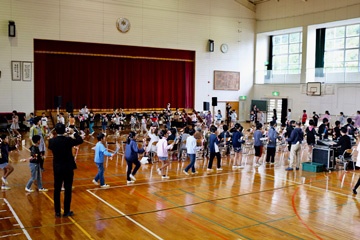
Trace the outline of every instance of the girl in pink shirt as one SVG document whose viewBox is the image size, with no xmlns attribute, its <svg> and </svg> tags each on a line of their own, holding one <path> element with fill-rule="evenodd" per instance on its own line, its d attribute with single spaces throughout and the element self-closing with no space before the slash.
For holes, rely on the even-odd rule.
<svg viewBox="0 0 360 240">
<path fill-rule="evenodd" d="M 169 134 L 168 133 L 166 130 L 162 130 L 159 135 L 160 140 L 158 142 L 156 146 L 157 148 L 157 155 L 159 159 L 162 163 L 162 167 L 158 168 L 157 170 L 160 176 L 161 175 L 162 175 L 162 179 L 169 179 L 169 176 L 166 175 L 165 168 L 169 166 L 170 163 L 168 159 L 168 149 L 172 149 L 172 148 L 174 145 L 174 143 L 170 144 L 172 145 L 168 145 L 167 140 Z"/>
</svg>

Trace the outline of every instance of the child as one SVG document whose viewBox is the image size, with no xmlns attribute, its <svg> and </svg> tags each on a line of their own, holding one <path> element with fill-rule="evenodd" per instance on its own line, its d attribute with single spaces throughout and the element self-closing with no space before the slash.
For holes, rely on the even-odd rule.
<svg viewBox="0 0 360 240">
<path fill-rule="evenodd" d="M 341 125 L 342 126 L 346 124 L 346 117 L 343 112 L 340 112 L 339 121 Z"/>
<path fill-rule="evenodd" d="M 209 138 L 210 158 L 207 171 L 211 172 L 212 170 L 212 166 L 215 155 L 217 158 L 217 171 L 221 171 L 222 170 L 221 165 L 221 157 L 218 145 L 219 145 L 219 140 L 215 133 L 217 130 L 217 129 L 213 124 L 210 128 L 210 131 L 211 133 L 209 137 Z"/>
<path fill-rule="evenodd" d="M 91 111 L 89 115 L 89 126 L 90 136 L 91 136 L 93 135 L 95 131 L 93 129 L 94 124 L 95 114 Z"/>
<path fill-rule="evenodd" d="M 165 130 L 161 130 L 159 137 L 160 139 L 156 145 L 157 149 L 157 155 L 159 159 L 162 163 L 162 166 L 159 168 L 157 170 L 160 176 L 161 175 L 162 175 L 162 179 L 169 179 L 170 177 L 166 175 L 166 171 L 165 170 L 169 165 L 170 163 L 168 159 L 168 149 L 172 149 L 173 145 L 174 147 L 174 142 L 170 145 L 167 144 L 167 142 L 168 132 Z"/>
<path fill-rule="evenodd" d="M 333 130 L 333 140 L 336 140 L 341 137 L 340 128 L 341 130 L 341 123 L 340 121 L 336 121 L 335 124 L 335 128 Z"/>
<path fill-rule="evenodd" d="M 232 169 L 243 169 L 244 167 L 242 164 L 242 143 L 246 142 L 243 140 L 242 139 L 243 135 L 242 130 L 243 130 L 242 126 L 238 123 L 236 123 L 234 127 L 234 131 L 232 137 L 232 143 L 235 154 L 235 160 Z"/>
<path fill-rule="evenodd" d="M 83 114 L 81 112 L 78 117 L 78 119 L 80 123 L 80 129 L 81 135 L 85 135 L 85 124 L 86 120 Z"/>
<path fill-rule="evenodd" d="M 316 114 L 315 110 L 313 113 L 314 126 L 317 127 L 319 118 L 320 118 L 318 114 Z"/>
<path fill-rule="evenodd" d="M 11 189 L 8 185 L 7 177 L 13 172 L 14 168 L 9 163 L 9 152 L 16 149 L 17 147 L 17 145 L 13 146 L 15 147 L 10 147 L 9 144 L 9 139 L 7 135 L 1 135 L 0 140 L 0 151 L 1 155 L 0 160 L 0 168 L 3 169 L 4 173 L 3 177 L 1 178 L 2 182 L 2 186 L 1 189 L 4 190 L 9 190 Z"/>
<path fill-rule="evenodd" d="M 229 126 L 225 125 L 223 127 L 223 132 L 221 132 L 219 136 L 219 140 L 223 146 L 225 149 L 226 147 L 226 155 L 229 155 L 230 153 L 230 141 L 227 140 L 231 137 L 229 136 L 231 136 L 229 132 L 228 131 L 228 127 Z"/>
<path fill-rule="evenodd" d="M 44 112 L 42 113 L 41 122 L 41 127 L 42 125 L 46 133 L 47 132 L 49 131 L 47 122 L 48 120 Z"/>
<path fill-rule="evenodd" d="M 357 155 L 356 166 L 359 167 L 360 167 L 360 144 L 358 144 L 356 151 L 357 149 Z M 360 176 L 357 182 L 352 191 L 354 192 L 352 193 L 356 195 L 357 193 L 356 189 L 357 191 L 357 189 L 360 185 Z M 360 139 L 360 136 L 357 137 L 359 142 Z"/>
<path fill-rule="evenodd" d="M 272 121 L 271 123 L 270 121 L 270 128 L 268 132 L 268 136 L 269 142 L 267 146 L 267 150 L 266 163 L 270 163 L 272 166 L 275 162 L 276 146 L 276 141 L 278 137 L 275 129 L 276 125 L 276 122 Z"/>
<path fill-rule="evenodd" d="M 306 110 L 303 110 L 302 121 L 302 125 L 305 125 L 307 118 Z"/>
<path fill-rule="evenodd" d="M 255 116 L 254 111 L 251 111 L 250 116 L 250 124 L 252 127 L 255 123 Z"/>
<path fill-rule="evenodd" d="M 61 113 L 57 115 L 57 123 L 60 123 L 65 125 L 65 122 L 64 113 L 61 112 Z"/>
<path fill-rule="evenodd" d="M 30 148 L 31 154 L 30 163 L 31 177 L 28 182 L 25 188 L 25 191 L 29 192 L 33 192 L 35 191 L 31 189 L 31 186 L 34 180 L 38 181 L 37 182 L 38 191 L 41 192 L 47 192 L 48 190 L 42 187 L 42 178 L 41 169 L 43 169 L 43 162 L 44 162 L 42 154 L 40 152 L 39 148 L 41 137 L 38 135 L 34 135 L 32 138 L 33 145 Z"/>
<path fill-rule="evenodd" d="M 145 116 L 144 114 L 141 120 L 141 135 L 143 135 L 143 131 L 145 131 L 145 134 L 148 130 L 147 129 L 147 121 L 145 117 Z"/>
<path fill-rule="evenodd" d="M 34 115 L 31 111 L 30 116 L 28 121 L 31 129 L 32 125 L 33 127 L 34 121 Z"/>
<path fill-rule="evenodd" d="M 142 153 L 146 150 L 143 149 L 146 147 L 145 142 L 145 138 L 143 141 L 143 148 L 138 149 L 138 145 L 136 141 L 136 133 L 134 132 L 130 132 L 127 141 L 125 152 L 125 157 L 127 164 L 127 182 L 128 184 L 133 183 L 136 181 L 135 175 L 141 165 L 138 159 L 138 153 Z M 132 165 L 135 164 L 135 168 L 132 172 Z"/>
<path fill-rule="evenodd" d="M 73 129 L 75 128 L 75 118 L 73 114 L 74 113 L 70 113 L 69 118 L 69 127 Z"/>
<path fill-rule="evenodd" d="M 134 115 L 131 115 L 130 123 L 131 125 L 131 131 L 135 131 L 135 126 L 137 121 Z"/>
<path fill-rule="evenodd" d="M 158 117 L 155 111 L 152 115 L 151 119 L 153 127 L 154 126 L 160 127 L 159 126 L 158 121 Z"/>
<path fill-rule="evenodd" d="M 120 114 L 118 113 L 116 113 L 113 119 L 113 121 L 115 125 L 115 129 L 117 133 L 118 133 L 121 127 L 121 121 Z"/>
<path fill-rule="evenodd" d="M 218 127 L 221 123 L 222 116 L 221 111 L 222 110 L 218 110 L 218 114 L 216 116 L 217 120 L 216 124 Z"/>
<path fill-rule="evenodd" d="M 207 115 L 205 117 L 206 122 L 206 126 L 210 127 L 210 126 L 212 123 L 212 116 L 211 111 L 208 111 Z"/>
<path fill-rule="evenodd" d="M 309 120 L 309 125 L 306 129 L 307 143 L 309 147 L 308 156 L 309 161 L 311 158 L 312 151 L 313 145 L 314 147 L 316 143 L 316 139 L 315 137 L 317 134 L 315 128 L 314 122 L 311 118 L 311 120 Z"/>
<path fill-rule="evenodd" d="M 262 141 L 259 139 L 261 139 L 263 135 L 262 130 L 262 126 L 264 126 L 260 123 L 259 122 L 256 126 L 256 130 L 254 133 L 253 138 L 254 136 L 254 140 L 255 158 L 255 166 L 256 168 L 260 167 L 260 165 L 259 161 L 262 155 L 263 145 Z"/>
<path fill-rule="evenodd" d="M 187 139 L 186 144 L 187 154 L 189 155 L 190 159 L 190 164 L 185 168 L 183 172 L 187 175 L 189 175 L 188 171 L 189 171 L 190 167 L 192 170 L 192 174 L 196 174 L 197 173 L 195 168 L 196 152 L 197 142 L 195 138 L 194 139 L 195 130 L 193 129 L 192 128 L 189 132 L 190 136 Z"/>
<path fill-rule="evenodd" d="M 10 127 L 14 136 L 21 136 L 18 130 L 19 128 L 20 130 L 19 123 L 19 118 L 17 114 L 17 111 L 14 110 L 12 113 L 12 122 L 11 127 Z"/>
<path fill-rule="evenodd" d="M 95 147 L 95 156 L 94 160 L 98 168 L 98 172 L 94 179 L 91 181 L 96 185 L 98 185 L 98 181 L 100 180 L 100 187 L 103 188 L 108 188 L 111 186 L 106 184 L 105 185 L 104 172 L 104 156 L 109 156 L 111 161 L 112 160 L 112 156 L 118 152 L 119 148 L 119 144 L 117 144 L 117 146 L 116 150 L 113 154 L 107 151 L 107 150 L 104 145 L 106 143 L 106 139 L 105 134 L 101 133 L 97 135 L 97 138 L 98 142 Z"/>
<path fill-rule="evenodd" d="M 108 119 L 106 113 L 103 113 L 101 116 L 102 129 L 102 133 L 106 136 L 106 130 L 108 122 Z"/>
<path fill-rule="evenodd" d="M 40 138 L 40 142 L 38 146 L 40 152 L 42 157 L 46 156 L 45 155 L 46 148 L 44 139 L 46 135 L 45 131 L 44 126 L 41 125 L 41 119 L 37 117 L 37 118 L 34 119 L 34 124 L 32 128 L 30 130 L 30 136 L 29 134 L 31 141 L 33 137 L 34 136 L 38 135 Z M 41 166 L 42 168 L 42 165 Z"/>
</svg>

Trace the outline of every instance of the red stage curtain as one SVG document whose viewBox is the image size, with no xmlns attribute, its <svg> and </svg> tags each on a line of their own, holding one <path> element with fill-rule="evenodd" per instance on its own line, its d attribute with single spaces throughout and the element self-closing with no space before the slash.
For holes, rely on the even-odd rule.
<svg viewBox="0 0 360 240">
<path fill-rule="evenodd" d="M 52 51 L 50 46 L 45 49 L 40 47 L 35 48 L 35 110 L 54 109 L 54 96 L 63 96 L 63 108 L 67 102 L 74 102 L 74 108 L 81 108 L 81 104 L 87 104 L 89 108 L 99 109 L 120 108 L 164 108 L 169 101 L 173 107 L 188 108 L 194 108 L 194 61 L 171 60 L 167 59 L 161 60 L 150 59 L 76 55 L 60 53 L 56 54 L 40 52 L 38 51 Z M 195 54 L 191 51 L 161 49 L 162 57 L 167 58 L 166 51 L 170 52 L 170 57 L 176 57 L 176 51 L 180 52 L 178 59 L 194 58 Z M 154 48 L 141 48 L 137 55 L 142 56 L 155 53 Z M 85 43 L 89 48 L 82 47 L 80 51 L 90 53 L 92 44 Z M 105 44 L 95 44 L 96 53 L 100 52 L 98 47 Z M 69 49 L 69 41 L 64 45 Z M 82 43 L 71 43 L 76 45 Z M 149 49 L 150 53 L 145 52 Z"/>
</svg>

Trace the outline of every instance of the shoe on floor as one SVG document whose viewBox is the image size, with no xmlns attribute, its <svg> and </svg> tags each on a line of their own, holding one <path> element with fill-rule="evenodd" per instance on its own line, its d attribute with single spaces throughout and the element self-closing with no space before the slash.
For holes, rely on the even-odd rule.
<svg viewBox="0 0 360 240">
<path fill-rule="evenodd" d="M 161 175 L 161 171 L 159 167 L 157 170 L 157 171 L 159 175 Z"/>
<path fill-rule="evenodd" d="M 183 171 L 185 175 L 189 175 L 189 173 L 184 170 Z"/>
<path fill-rule="evenodd" d="M 62 186 L 61 191 L 65 191 L 65 188 L 63 187 Z"/>
<path fill-rule="evenodd" d="M 214 170 L 209 168 L 207 170 L 208 172 L 212 172 Z"/>
<path fill-rule="evenodd" d="M 271 162 L 270 165 L 275 165 L 275 163 L 273 162 Z"/>
<path fill-rule="evenodd" d="M 217 168 L 217 171 L 222 171 L 224 169 L 220 168 Z"/>
<path fill-rule="evenodd" d="M 99 185 L 99 184 L 94 178 L 92 181 L 95 185 Z"/>
<path fill-rule="evenodd" d="M 355 189 L 354 189 L 352 189 L 353 194 L 355 194 L 356 196 L 357 192 Z"/>
<path fill-rule="evenodd" d="M 291 171 L 295 169 L 289 167 L 285 169 L 287 171 Z"/>
<path fill-rule="evenodd" d="M 73 211 L 69 211 L 71 212 L 65 213 L 64 212 L 63 217 L 70 217 L 74 215 L 74 212 Z"/>
<path fill-rule="evenodd" d="M 246 167 L 244 166 L 238 166 L 238 169 L 244 169 Z"/>
<path fill-rule="evenodd" d="M 11 187 L 3 185 L 1 188 L 3 190 L 10 190 L 11 188 Z"/>
<path fill-rule="evenodd" d="M 130 178 L 134 181 L 136 181 L 136 178 L 131 174 L 130 173 Z"/>
<path fill-rule="evenodd" d="M 297 170 L 299 170 L 298 166 L 296 169 Z"/>
<path fill-rule="evenodd" d="M 29 193 L 34 192 L 34 190 L 26 188 L 25 187 L 25 191 L 29 192 L 31 192 Z"/>
<path fill-rule="evenodd" d="M 37 190 L 40 192 L 47 192 L 48 190 L 49 189 L 42 188 Z"/>
<path fill-rule="evenodd" d="M 234 170 L 238 169 L 238 166 L 234 165 L 232 167 L 233 171 Z"/>
<path fill-rule="evenodd" d="M 105 184 L 99 187 L 104 188 L 109 188 L 111 186 L 107 184 Z"/>
<path fill-rule="evenodd" d="M 135 182 L 131 180 L 126 182 L 128 183 L 126 184 L 131 184 Z"/>
<path fill-rule="evenodd" d="M 62 217 L 61 216 L 61 214 L 59 213 L 55 213 L 55 217 L 58 218 Z"/>
<path fill-rule="evenodd" d="M 198 171 L 194 172 L 192 172 L 193 175 L 198 174 Z"/>
<path fill-rule="evenodd" d="M 162 176 L 162 179 L 169 179 L 171 177 L 167 176 Z"/>
<path fill-rule="evenodd" d="M 1 179 L 4 184 L 7 185 L 8 185 L 8 180 L 7 182 L 6 178 L 2 177 Z"/>
</svg>

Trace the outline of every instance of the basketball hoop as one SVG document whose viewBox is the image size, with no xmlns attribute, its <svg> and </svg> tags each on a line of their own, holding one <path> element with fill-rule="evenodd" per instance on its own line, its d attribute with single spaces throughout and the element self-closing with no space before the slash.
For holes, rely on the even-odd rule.
<svg viewBox="0 0 360 240">
<path fill-rule="evenodd" d="M 316 92 L 312 91 L 309 91 L 307 94 L 307 95 L 312 96 L 314 96 Z"/>
</svg>

